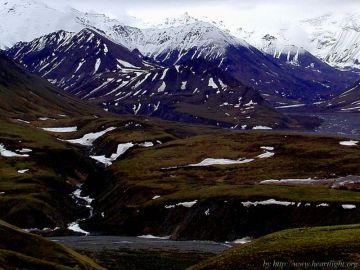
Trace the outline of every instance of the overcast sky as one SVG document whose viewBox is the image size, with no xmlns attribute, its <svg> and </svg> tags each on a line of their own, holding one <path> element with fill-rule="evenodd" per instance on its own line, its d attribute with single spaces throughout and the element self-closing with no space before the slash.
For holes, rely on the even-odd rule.
<svg viewBox="0 0 360 270">
<path fill-rule="evenodd" d="M 121 19 L 124 22 L 130 18 L 135 17 L 153 23 L 159 23 L 167 17 L 178 16 L 187 12 L 192 16 L 200 18 L 205 16 L 217 21 L 222 20 L 227 24 L 246 25 L 262 25 L 265 27 L 275 27 L 293 20 L 316 16 L 331 12 L 348 12 L 360 10 L 360 0 L 216 0 L 115 0 L 65 0 L 59 1 L 47 0 L 43 0 L 51 6 L 70 6 L 83 11 L 99 13 L 104 13 L 113 18 Z"/>
</svg>

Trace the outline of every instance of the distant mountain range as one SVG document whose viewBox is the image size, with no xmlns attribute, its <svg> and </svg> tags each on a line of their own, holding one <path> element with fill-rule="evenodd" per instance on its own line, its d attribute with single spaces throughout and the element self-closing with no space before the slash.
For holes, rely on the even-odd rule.
<svg viewBox="0 0 360 270">
<path fill-rule="evenodd" d="M 223 23 L 204 18 L 209 23 L 223 30 L 222 36 L 232 35 L 243 40 L 262 51 L 277 57 L 290 54 L 294 56 L 305 49 L 321 60 L 333 66 L 343 68 L 360 68 L 360 13 L 355 11 L 350 14 L 332 13 L 299 21 L 294 21 L 290 24 L 270 33 L 260 29 L 253 29 L 242 26 L 228 26 Z M 159 29 L 174 28 L 187 24 L 191 25 L 200 21 L 186 14 L 178 18 L 168 18 L 163 24 L 154 26 L 145 33 L 137 28 L 129 27 L 118 21 L 101 14 L 84 13 L 74 9 L 61 10 L 50 7 L 38 0 L 1 0 L 0 19 L 0 48 L 11 47 L 18 41 L 30 41 L 44 35 L 61 30 L 73 32 L 78 32 L 87 27 L 93 27 L 107 33 L 110 37 L 117 39 L 120 32 L 121 42 L 129 48 L 137 48 L 141 51 L 151 53 L 153 48 L 146 43 L 149 39 L 156 40 Z M 297 32 L 301 32 L 304 39 L 299 43 Z M 176 45 L 175 38 L 171 42 Z M 289 60 L 295 60 L 291 56 Z M 125 30 L 125 35 L 121 33 Z M 164 43 L 168 45 L 169 41 Z"/>
<path fill-rule="evenodd" d="M 5 54 L 23 64 L 29 71 L 40 75 L 56 86 L 74 95 L 98 104 L 105 110 L 121 113 L 140 114 L 155 116 L 170 120 L 185 121 L 214 125 L 231 128 L 251 128 L 260 125 L 273 128 L 295 126 L 299 126 L 281 113 L 277 112 L 275 108 L 317 104 L 338 95 L 359 79 L 354 61 L 353 70 L 342 71 L 328 64 L 322 56 L 316 51 L 316 56 L 309 51 L 290 43 L 283 34 L 280 38 L 269 34 L 263 35 L 259 42 L 254 41 L 255 33 L 239 31 L 233 35 L 216 24 L 192 18 L 186 14 L 180 18 L 169 20 L 163 25 L 150 28 L 138 28 L 125 25 L 104 15 L 90 14 L 71 9 L 64 11 L 51 8 L 36 0 L 13 0 L 2 4 L 5 8 L 0 11 L 0 23 L 3 48 L 8 47 Z M 322 27 L 325 19 L 300 22 L 302 25 Z M 26 32 L 19 26 L 29 23 Z M 350 45 L 353 51 L 358 47 Z"/>
<path fill-rule="evenodd" d="M 276 59 L 281 55 L 293 54 L 303 50 L 303 47 L 316 57 L 332 66 L 347 69 L 355 68 L 360 70 L 360 13 L 356 11 L 351 14 L 326 14 L 322 16 L 295 22 L 283 27 L 277 31 L 270 33 L 257 29 L 247 29 L 240 27 L 236 29 L 232 29 L 231 33 L 236 36 L 244 39 L 259 49 L 267 53 L 273 54 Z M 301 41 L 299 41 L 299 35 L 301 35 Z"/>
</svg>

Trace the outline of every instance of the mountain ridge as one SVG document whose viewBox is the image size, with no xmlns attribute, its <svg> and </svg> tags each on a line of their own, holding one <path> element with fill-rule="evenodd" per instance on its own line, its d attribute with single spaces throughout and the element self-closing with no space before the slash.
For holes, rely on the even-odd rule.
<svg viewBox="0 0 360 270">
<path fill-rule="evenodd" d="M 170 120 L 210 124 L 226 127 L 245 128 L 251 128 L 259 125 L 277 127 L 290 125 L 291 121 L 273 109 L 261 96 L 256 90 L 241 83 L 213 63 L 201 58 L 185 61 L 181 64 L 168 67 L 146 62 L 138 52 L 129 50 L 113 42 L 105 36 L 93 30 L 86 29 L 76 34 L 61 31 L 35 40 L 30 43 L 19 43 L 14 47 L 7 51 L 7 55 L 22 63 L 32 72 L 37 73 L 64 90 L 80 98 L 89 100 L 100 105 L 105 110 L 121 113 L 140 114 L 155 116 Z M 257 115 L 257 108 L 261 114 Z"/>
</svg>

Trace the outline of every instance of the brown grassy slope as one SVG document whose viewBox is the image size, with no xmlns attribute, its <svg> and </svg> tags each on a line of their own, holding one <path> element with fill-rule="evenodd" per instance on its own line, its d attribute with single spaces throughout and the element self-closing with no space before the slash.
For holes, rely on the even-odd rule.
<svg viewBox="0 0 360 270">
<path fill-rule="evenodd" d="M 310 266 L 301 265 L 301 263 L 323 262 L 340 261 L 344 263 L 343 267 L 337 266 L 336 269 L 359 269 L 360 263 L 360 225 L 352 225 L 348 226 L 339 226 L 321 227 L 294 229 L 277 232 L 260 238 L 250 243 L 233 248 L 216 257 L 203 262 L 192 268 L 192 270 L 208 270 L 212 269 L 225 270 L 235 269 L 250 270 L 273 269 L 280 268 L 273 265 L 274 261 L 284 263 L 282 269 L 315 269 Z M 335 267 L 324 267 L 314 267 L 320 269 L 334 269 Z"/>
<path fill-rule="evenodd" d="M 45 270 L 50 269 L 64 269 L 68 270 L 73 269 L 100 270 L 104 269 L 92 261 L 92 260 L 56 243 L 46 240 L 42 237 L 26 233 L 0 220 L 0 266 L 4 269 L 20 269 L 37 270 L 41 269 Z"/>
</svg>

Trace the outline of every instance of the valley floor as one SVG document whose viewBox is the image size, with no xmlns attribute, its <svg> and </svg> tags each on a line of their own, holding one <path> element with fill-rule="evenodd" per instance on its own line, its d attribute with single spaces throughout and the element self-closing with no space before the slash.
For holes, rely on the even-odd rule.
<svg viewBox="0 0 360 270">
<path fill-rule="evenodd" d="M 184 269 L 206 259 L 214 256 L 236 245 L 232 243 L 219 243 L 211 241 L 174 241 L 166 239 L 157 239 L 150 236 L 139 237 L 117 236 L 87 236 L 85 237 L 73 236 L 67 237 L 52 237 L 47 239 L 69 247 L 93 259 L 99 264 L 111 270 L 119 269 L 130 270 L 139 269 L 139 270 Z"/>
</svg>

